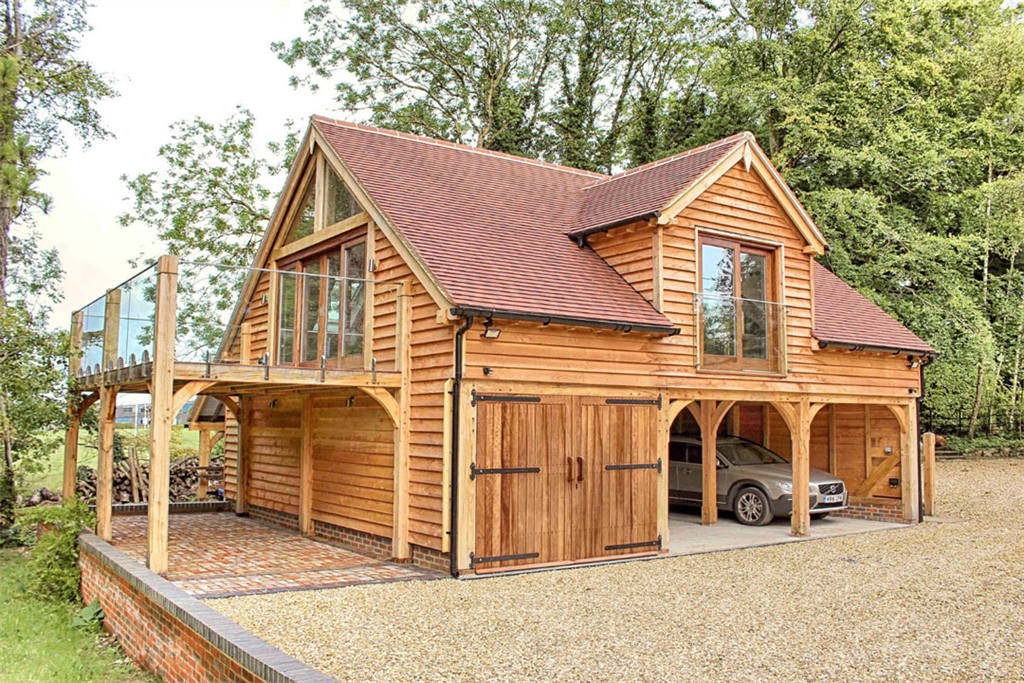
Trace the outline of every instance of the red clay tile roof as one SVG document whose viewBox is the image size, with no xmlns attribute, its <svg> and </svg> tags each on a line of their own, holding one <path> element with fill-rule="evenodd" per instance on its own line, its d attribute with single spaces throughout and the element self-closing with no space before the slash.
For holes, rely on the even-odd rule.
<svg viewBox="0 0 1024 683">
<path fill-rule="evenodd" d="M 578 248 L 565 234 L 631 219 L 659 210 L 750 134 L 744 133 L 612 177 L 451 143 L 314 116 L 316 125 L 388 218 L 403 235 L 457 307 L 669 328 L 673 325 L 590 248 Z M 933 353 L 931 347 L 825 268 L 815 263 L 815 337 L 822 341 Z"/>
<path fill-rule="evenodd" d="M 934 349 L 857 291 L 823 266 L 815 262 L 814 266 L 815 320 L 812 334 L 820 341 L 926 353 L 934 353 Z"/>
<path fill-rule="evenodd" d="M 581 189 L 603 175 L 390 131 L 314 117 L 313 121 L 372 198 L 411 245 L 456 306 L 670 328 L 672 324 L 590 248 L 580 248 L 565 235 L 565 226 L 573 224 Z"/>
<path fill-rule="evenodd" d="M 737 146 L 745 141 L 750 133 L 741 133 L 707 145 L 629 170 L 598 181 L 585 188 L 583 192 L 584 198 L 575 222 L 569 230 L 570 234 L 583 234 L 649 216 L 661 210 Z"/>
</svg>

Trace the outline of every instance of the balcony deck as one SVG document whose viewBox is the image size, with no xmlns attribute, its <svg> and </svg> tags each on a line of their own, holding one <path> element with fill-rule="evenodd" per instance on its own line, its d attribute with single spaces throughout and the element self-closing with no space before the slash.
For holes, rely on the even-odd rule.
<svg viewBox="0 0 1024 683">
<path fill-rule="evenodd" d="M 193 362 L 173 361 L 173 379 L 176 385 L 195 381 L 213 384 L 197 393 L 239 395 L 268 389 L 361 387 L 398 388 L 402 383 L 402 374 L 398 372 L 367 371 L 362 369 L 338 369 L 215 362 Z M 86 369 L 76 377 L 77 390 L 81 392 L 97 391 L 102 387 L 118 387 L 119 393 L 149 393 L 153 370 L 153 361 L 146 361 L 127 365 L 119 364 L 106 370 Z"/>
</svg>

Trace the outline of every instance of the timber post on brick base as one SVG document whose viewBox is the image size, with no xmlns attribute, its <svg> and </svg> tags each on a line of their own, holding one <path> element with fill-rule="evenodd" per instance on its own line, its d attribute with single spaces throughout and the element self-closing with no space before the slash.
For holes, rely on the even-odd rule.
<svg viewBox="0 0 1024 683">
<path fill-rule="evenodd" d="M 80 424 L 80 415 L 76 387 L 81 361 L 81 346 L 84 318 L 84 312 L 77 311 L 72 314 L 69 342 L 69 386 L 67 424 L 66 428 L 63 479 L 62 486 L 62 499 L 67 500 L 72 500 L 76 494 L 78 453 L 78 443 Z"/>
<path fill-rule="evenodd" d="M 923 498 L 922 503 L 924 515 L 931 516 L 935 514 L 934 502 L 936 481 L 936 462 L 935 458 L 936 436 L 933 432 L 928 432 L 923 435 L 922 454 Z"/>
<path fill-rule="evenodd" d="M 395 369 L 401 373 L 401 386 L 398 392 L 398 414 L 394 426 L 394 474 L 392 552 L 393 559 L 401 561 L 411 560 L 411 551 L 409 539 L 409 510 L 410 498 L 409 445 L 411 430 L 411 364 L 412 308 L 413 293 L 408 282 L 401 282 L 396 292 L 396 328 Z"/>
<path fill-rule="evenodd" d="M 176 301 L 179 261 L 176 255 L 164 255 L 158 260 L 157 273 L 156 309 L 154 323 L 154 350 L 151 375 L 152 413 L 150 430 L 151 444 L 147 540 L 147 567 L 154 572 L 162 575 L 168 571 L 169 470 L 171 431 L 174 416 L 174 367 L 176 316 Z"/>
<path fill-rule="evenodd" d="M 198 460 L 199 474 L 197 494 L 197 500 L 201 501 L 206 499 L 209 486 L 209 473 L 208 471 L 213 444 L 214 430 L 204 429 L 199 431 L 199 441 Z"/>
<path fill-rule="evenodd" d="M 96 498 L 96 533 L 102 540 L 109 541 L 111 537 L 113 459 L 114 421 L 118 388 L 102 382 L 99 389 L 100 410 L 99 414 Z M 112 369 L 117 357 L 120 323 L 121 289 L 113 289 L 107 291 L 103 333 L 102 372 Z"/>
</svg>

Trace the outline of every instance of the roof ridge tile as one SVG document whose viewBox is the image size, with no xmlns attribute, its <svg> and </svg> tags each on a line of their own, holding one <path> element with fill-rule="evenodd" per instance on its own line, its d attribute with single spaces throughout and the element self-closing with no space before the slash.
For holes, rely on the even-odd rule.
<svg viewBox="0 0 1024 683">
<path fill-rule="evenodd" d="M 371 125 L 329 118 L 321 115 L 313 115 L 312 119 L 316 122 L 404 139 L 442 147 L 446 147 L 481 155 L 496 157 L 527 164 L 594 178 L 598 180 L 609 179 L 607 174 L 566 166 L 545 161 L 476 147 L 469 145 L 379 127 Z"/>
<path fill-rule="evenodd" d="M 726 145 L 735 145 L 741 140 L 748 140 L 753 139 L 753 134 L 748 131 L 742 132 L 666 157 L 634 167 L 613 175 L 602 178 L 593 183 L 582 188 L 583 192 L 596 187 L 603 186 L 616 180 L 634 175 L 637 173 L 670 163 L 685 158 Z"/>
</svg>

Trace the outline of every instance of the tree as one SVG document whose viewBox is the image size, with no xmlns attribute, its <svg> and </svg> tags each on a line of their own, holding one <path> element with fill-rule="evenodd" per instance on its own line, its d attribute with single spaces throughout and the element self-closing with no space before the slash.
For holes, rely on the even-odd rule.
<svg viewBox="0 0 1024 683">
<path fill-rule="evenodd" d="M 36 189 L 36 183 L 42 172 L 38 165 L 40 160 L 64 150 L 66 132 L 70 131 L 85 142 L 107 136 L 95 107 L 98 102 L 115 94 L 103 77 L 74 56 L 82 34 L 89 29 L 85 19 L 87 3 L 81 0 L 29 0 L 30 9 L 26 10 L 20 0 L 4 0 L 4 34 L 0 54 L 0 301 L 5 301 L 9 244 L 12 224 L 33 208 L 47 209 L 51 199 Z"/>
<path fill-rule="evenodd" d="M 42 160 L 64 151 L 68 131 L 85 142 L 107 136 L 94 105 L 115 93 L 102 77 L 75 56 L 81 35 L 89 28 L 85 20 L 87 3 L 79 0 L 29 0 L 26 8 L 20 0 L 3 0 L 4 31 L 0 54 L 0 422 L 4 453 L 0 505 L 8 512 L 10 508 L 15 463 L 28 462 L 40 449 L 40 430 L 56 426 L 63 418 L 60 399 L 66 374 L 60 370 L 67 351 L 65 336 L 48 331 L 49 309 L 45 299 L 60 300 L 59 283 L 62 273 L 55 251 L 39 249 L 37 236 L 32 232 L 19 236 L 11 234 L 16 223 L 29 223 L 32 209 L 48 210 L 50 198 L 36 188 Z"/>
<path fill-rule="evenodd" d="M 277 189 L 269 180 L 289 168 L 299 141 L 294 131 L 288 132 L 283 142 L 269 145 L 270 158 L 259 155 L 252 144 L 256 120 L 249 110 L 239 107 L 234 115 L 218 125 L 199 118 L 171 124 L 171 140 L 157 151 L 163 162 L 162 169 L 131 177 L 121 176 L 131 193 L 132 208 L 117 219 L 123 227 L 140 225 L 154 231 L 170 252 L 184 259 L 179 282 L 179 334 L 189 335 L 197 350 L 214 348 L 224 333 L 223 319 L 235 302 L 248 265 L 252 262 L 268 223 Z"/>
<path fill-rule="evenodd" d="M 292 84 L 318 89 L 323 80 L 332 85 L 339 101 L 349 112 L 368 110 L 372 120 L 382 126 L 514 154 L 543 158 L 586 168 L 611 169 L 621 150 L 620 141 L 628 128 L 634 101 L 644 93 L 661 95 L 687 63 L 697 39 L 711 24 L 711 13 L 698 4 L 660 0 L 432 0 L 414 3 L 404 0 L 343 0 L 315 5 L 305 12 L 309 35 L 273 45 L 280 58 L 293 67 L 304 64 L 310 71 L 292 78 Z"/>
</svg>

